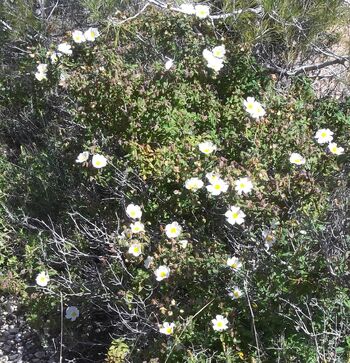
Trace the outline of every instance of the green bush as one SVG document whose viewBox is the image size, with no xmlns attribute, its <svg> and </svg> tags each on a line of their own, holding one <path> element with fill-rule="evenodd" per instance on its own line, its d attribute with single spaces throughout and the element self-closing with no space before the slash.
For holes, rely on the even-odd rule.
<svg viewBox="0 0 350 363">
<path fill-rule="evenodd" d="M 210 22 L 150 9 L 141 16 L 120 26 L 100 28 L 101 35 L 94 43 L 74 45 L 72 57 L 62 56 L 57 64 L 49 65 L 48 81 L 38 82 L 33 78 L 37 64 L 47 62 L 46 52 L 56 47 L 39 45 L 32 52 L 35 57 L 22 59 L 17 66 L 28 73 L 11 84 L 11 74 L 2 76 L 1 83 L 9 96 L 0 103 L 1 114 L 9 116 L 9 122 L 1 125 L 5 143 L 11 155 L 1 160 L 1 201 L 8 207 L 1 211 L 4 237 L 11 225 L 16 244 L 6 241 L 0 245 L 1 252 L 10 258 L 0 258 L 0 267 L 6 271 L 17 271 L 16 282 L 29 285 L 21 290 L 30 323 L 42 330 L 44 321 L 54 334 L 60 330 L 61 306 L 79 306 L 81 317 L 74 322 L 64 322 L 67 359 L 77 351 L 92 360 L 107 356 L 107 361 L 207 362 L 274 361 L 297 362 L 344 361 L 349 353 L 349 307 L 346 259 L 341 251 L 349 249 L 349 239 L 331 234 L 349 199 L 346 175 L 348 155 L 333 156 L 313 138 L 319 128 L 331 128 L 338 143 L 348 150 L 350 103 L 315 99 L 307 79 L 296 79 L 287 95 L 278 93 L 275 82 L 237 40 L 237 33 L 226 33 L 226 24 L 220 21 L 214 30 Z M 213 198 L 203 189 L 194 194 L 183 187 L 187 179 L 195 176 L 204 180 L 207 172 L 217 172 L 231 185 L 228 193 Z M 206 67 L 201 51 L 224 43 L 227 51 L 223 69 L 216 73 Z M 141 205 L 146 232 L 137 237 L 131 234 L 125 208 L 130 203 Z M 252 95 L 266 106 L 267 116 L 255 121 L 244 111 L 243 100 Z M 75 164 L 76 155 L 85 150 L 108 157 L 107 167 L 97 170 L 90 163 Z M 230 205 L 240 206 L 247 215 L 245 225 L 231 227 L 223 216 Z M 165 225 L 177 220 L 184 229 L 181 239 L 189 240 L 188 247 L 164 236 Z M 246 175 L 253 180 L 254 191 L 246 197 L 234 193 L 234 181 Z M 213 331 L 211 321 L 218 313 L 229 318 L 229 329 L 221 333 Z M 35 276 L 46 269 L 50 276 L 49 290 L 35 287 Z M 171 272 L 169 279 L 157 283 L 153 272 L 159 265 L 167 265 Z M 198 144 L 210 139 L 219 149 L 209 156 L 199 153 Z M 243 269 L 236 273 L 226 267 L 226 259 L 238 255 L 243 262 Z M 296 151 L 307 157 L 305 166 L 297 167 L 290 164 L 289 155 Z M 165 321 L 176 323 L 172 338 L 159 334 L 159 326 Z M 142 243 L 143 254 L 136 258 L 127 253 L 129 246 L 136 242 Z M 228 289 L 239 286 L 244 295 L 235 301 L 228 296 Z M 264 235 L 267 231 L 276 240 L 270 249 L 266 249 Z M 169 71 L 163 67 L 167 57 L 175 58 L 174 65 Z M 150 269 L 143 266 L 147 255 L 154 258 Z M 62 74 L 68 75 L 63 86 L 58 84 Z M 68 35 L 63 40 L 73 43 Z M 338 332 L 335 338 L 328 331 Z M 14 220 L 7 220 L 10 212 Z"/>
</svg>

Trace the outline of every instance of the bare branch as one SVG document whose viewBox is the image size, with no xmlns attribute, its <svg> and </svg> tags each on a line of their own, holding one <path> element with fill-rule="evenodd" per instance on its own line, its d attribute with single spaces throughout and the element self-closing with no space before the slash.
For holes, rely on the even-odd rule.
<svg viewBox="0 0 350 363">
<path fill-rule="evenodd" d="M 345 66 L 345 62 L 349 61 L 350 59 L 349 57 L 345 58 L 346 57 L 340 57 L 339 55 L 339 57 L 333 60 L 329 60 L 321 63 L 315 64 L 306 65 L 295 68 L 291 70 L 289 70 L 276 66 L 271 66 L 269 65 L 265 66 L 266 70 L 267 70 L 271 73 L 275 73 L 284 76 L 289 76 L 291 77 L 296 76 L 302 73 L 319 70 L 330 66 L 338 64 L 343 65 Z"/>
<path fill-rule="evenodd" d="M 120 25 L 124 23 L 134 19 L 141 15 L 150 5 L 154 5 L 156 7 L 176 12 L 182 13 L 188 15 L 183 9 L 177 7 L 169 6 L 164 2 L 157 0 L 148 0 L 138 13 L 126 19 L 117 22 L 111 21 L 116 25 Z M 229 13 L 213 15 L 209 15 L 209 19 L 213 20 L 222 19 L 226 19 L 230 17 L 234 17 L 243 13 L 251 13 L 262 16 L 264 12 L 263 8 L 260 6 L 255 8 L 239 9 Z"/>
</svg>

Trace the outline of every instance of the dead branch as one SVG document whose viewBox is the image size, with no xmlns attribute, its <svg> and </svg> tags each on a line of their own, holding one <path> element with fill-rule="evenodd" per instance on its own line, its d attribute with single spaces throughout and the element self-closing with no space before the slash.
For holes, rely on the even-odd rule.
<svg viewBox="0 0 350 363">
<path fill-rule="evenodd" d="M 302 66 L 289 70 L 281 67 L 268 65 L 265 65 L 266 70 L 267 70 L 271 73 L 280 74 L 278 75 L 293 77 L 303 73 L 320 70 L 327 67 L 338 64 L 345 66 L 345 63 L 350 60 L 350 57 L 340 57 L 339 55 L 339 57 L 333 60 L 329 60 L 321 63 L 315 64 L 311 64 Z"/>
</svg>

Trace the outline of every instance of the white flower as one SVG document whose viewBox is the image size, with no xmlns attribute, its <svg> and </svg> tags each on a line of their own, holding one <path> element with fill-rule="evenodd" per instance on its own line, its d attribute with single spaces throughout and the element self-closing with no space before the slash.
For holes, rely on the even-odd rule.
<svg viewBox="0 0 350 363">
<path fill-rule="evenodd" d="M 93 42 L 100 34 L 97 28 L 90 28 L 84 32 L 84 35 L 87 41 Z"/>
<path fill-rule="evenodd" d="M 56 52 L 55 51 L 51 51 L 53 52 L 50 52 L 50 60 L 52 64 L 53 64 L 57 63 L 58 59 L 58 56 Z"/>
<path fill-rule="evenodd" d="M 47 64 L 39 63 L 37 67 L 37 72 L 35 73 L 35 77 L 38 81 L 47 80 L 47 70 L 48 66 Z"/>
<path fill-rule="evenodd" d="M 232 291 L 230 291 L 228 295 L 233 299 L 237 299 L 241 297 L 243 293 L 242 292 L 238 287 L 234 287 Z"/>
<path fill-rule="evenodd" d="M 196 177 L 194 177 L 187 180 L 186 180 L 185 184 L 185 188 L 189 190 L 194 191 L 194 192 L 202 188 L 204 184 L 203 181 Z"/>
<path fill-rule="evenodd" d="M 196 12 L 195 8 L 192 4 L 186 3 L 185 4 L 181 4 L 180 7 L 181 11 L 186 14 L 191 15 L 195 14 Z"/>
<path fill-rule="evenodd" d="M 208 50 L 209 49 L 204 49 L 202 53 L 204 58 L 207 62 L 207 67 L 216 70 L 214 71 L 219 71 L 223 66 L 223 59 L 218 57 L 214 56 L 213 52 Z"/>
<path fill-rule="evenodd" d="M 216 318 L 214 319 L 212 319 L 213 329 L 216 331 L 222 331 L 227 329 L 228 327 L 228 320 L 221 315 L 216 315 Z"/>
<path fill-rule="evenodd" d="M 86 41 L 85 37 L 82 31 L 78 30 L 76 30 L 72 32 L 72 37 L 74 42 L 78 44 L 82 43 Z"/>
<path fill-rule="evenodd" d="M 242 178 L 241 178 L 235 181 L 235 188 L 236 192 L 240 195 L 243 193 L 247 194 L 250 193 L 253 188 L 253 185 L 250 179 L 246 177 Z"/>
<path fill-rule="evenodd" d="M 209 49 L 204 49 L 202 53 L 203 56 L 206 61 L 208 62 L 214 58 L 215 58 L 212 52 L 213 51 L 207 50 Z"/>
<path fill-rule="evenodd" d="M 142 215 L 142 212 L 140 206 L 132 204 L 129 204 L 126 209 L 126 212 L 129 217 L 133 219 L 140 219 Z"/>
<path fill-rule="evenodd" d="M 157 281 L 162 281 L 164 279 L 168 278 L 170 274 L 170 270 L 167 266 L 161 265 L 163 266 L 157 267 L 159 268 L 154 271 L 156 278 Z"/>
<path fill-rule="evenodd" d="M 81 153 L 77 156 L 76 163 L 81 163 L 86 162 L 89 158 L 89 152 L 87 151 L 85 151 Z"/>
<path fill-rule="evenodd" d="M 214 183 L 207 186 L 206 187 L 207 190 L 211 195 L 216 196 L 220 195 L 221 193 L 225 193 L 227 190 L 229 185 L 223 179 L 219 178 Z"/>
<path fill-rule="evenodd" d="M 48 65 L 46 64 L 40 63 L 37 67 L 37 72 L 42 73 L 46 73 L 47 71 Z"/>
<path fill-rule="evenodd" d="M 212 153 L 213 152 L 217 149 L 216 145 L 215 145 L 210 141 L 206 141 L 199 144 L 198 145 L 199 149 L 202 153 L 207 154 L 207 155 Z"/>
<path fill-rule="evenodd" d="M 255 98 L 253 97 L 248 97 L 247 100 L 244 100 L 243 103 L 246 111 L 251 114 L 251 112 L 252 114 L 255 107 Z"/>
<path fill-rule="evenodd" d="M 144 226 L 144 224 L 138 221 L 134 222 L 136 223 L 131 223 L 130 228 L 132 232 L 133 233 L 140 233 L 145 231 Z"/>
<path fill-rule="evenodd" d="M 265 109 L 264 109 L 260 103 L 256 101 L 255 103 L 255 107 L 252 114 L 251 112 L 251 115 L 252 117 L 257 119 L 264 116 L 266 113 Z"/>
<path fill-rule="evenodd" d="M 207 63 L 207 67 L 212 69 L 217 72 L 221 70 L 223 67 L 223 59 L 218 58 L 214 57 Z"/>
<path fill-rule="evenodd" d="M 180 246 L 184 249 L 186 249 L 188 245 L 188 240 L 180 240 L 179 242 Z"/>
<path fill-rule="evenodd" d="M 225 213 L 225 217 L 227 218 L 227 222 L 231 224 L 232 225 L 236 224 L 240 225 L 243 223 L 244 223 L 245 214 L 240 208 L 235 206 L 231 206 L 229 210 Z"/>
<path fill-rule="evenodd" d="M 98 154 L 94 154 L 92 158 L 92 163 L 93 167 L 98 168 L 102 168 L 106 166 L 107 164 L 107 160 L 105 156 Z"/>
<path fill-rule="evenodd" d="M 71 45 L 65 42 L 60 44 L 59 44 L 57 48 L 58 52 L 63 53 L 61 54 L 72 55 L 72 52 Z"/>
<path fill-rule="evenodd" d="M 140 243 L 133 243 L 130 247 L 129 246 L 128 253 L 136 257 L 140 256 L 142 253 L 142 248 Z"/>
<path fill-rule="evenodd" d="M 36 72 L 35 75 L 35 77 L 38 81 L 47 80 L 47 76 L 46 73 Z"/>
<path fill-rule="evenodd" d="M 210 7 L 206 5 L 196 5 L 195 8 L 195 14 L 198 18 L 203 19 L 204 19 L 208 17 L 210 13 Z"/>
<path fill-rule="evenodd" d="M 150 266 L 152 263 L 154 259 L 152 256 L 147 256 L 147 257 L 144 262 L 144 266 L 146 269 L 150 268 Z"/>
<path fill-rule="evenodd" d="M 69 306 L 66 310 L 66 312 L 65 317 L 70 320 L 73 321 L 74 321 L 80 316 L 78 308 L 75 306 Z"/>
<path fill-rule="evenodd" d="M 219 46 L 217 46 L 212 49 L 212 53 L 214 57 L 219 58 L 224 58 L 226 51 L 225 46 L 223 45 Z"/>
<path fill-rule="evenodd" d="M 167 335 L 172 335 L 174 330 L 175 324 L 173 323 L 164 322 L 160 329 L 159 328 L 160 333 Z"/>
<path fill-rule="evenodd" d="M 316 138 L 318 143 L 320 144 L 329 143 L 333 140 L 333 136 L 332 135 L 334 134 L 331 130 L 327 129 L 321 129 L 316 132 L 315 137 Z"/>
<path fill-rule="evenodd" d="M 40 286 L 44 287 L 47 286 L 50 280 L 49 276 L 47 272 L 43 271 L 38 274 L 36 278 L 36 283 Z"/>
<path fill-rule="evenodd" d="M 168 238 L 175 238 L 179 236 L 182 232 L 182 227 L 177 223 L 179 222 L 174 222 L 170 224 L 167 224 L 165 227 L 165 232 Z"/>
<path fill-rule="evenodd" d="M 228 258 L 226 264 L 235 271 L 237 271 L 242 267 L 242 263 L 239 258 L 235 257 L 230 257 L 232 258 Z"/>
<path fill-rule="evenodd" d="M 70 77 L 70 76 L 67 72 L 63 70 L 62 72 L 61 70 L 60 76 L 59 85 L 63 87 L 66 87 L 67 86 L 67 82 L 66 82 Z"/>
<path fill-rule="evenodd" d="M 213 184 L 219 180 L 220 178 L 220 176 L 216 174 L 215 174 L 212 172 L 209 173 L 208 174 L 207 172 L 206 177 L 209 182 L 209 183 Z"/>
<path fill-rule="evenodd" d="M 268 230 L 264 230 L 262 233 L 262 236 L 264 240 L 264 245 L 267 251 L 268 250 L 272 247 L 272 246 L 275 241 L 275 237 L 273 233 L 272 232 Z"/>
<path fill-rule="evenodd" d="M 338 147 L 336 143 L 329 143 L 328 148 L 332 154 L 339 155 L 343 154 L 344 152 L 344 148 L 342 147 Z"/>
<path fill-rule="evenodd" d="M 168 70 L 173 66 L 174 62 L 172 59 L 168 59 L 168 61 L 166 61 L 165 65 L 165 69 Z"/>
<path fill-rule="evenodd" d="M 254 97 L 248 97 L 243 103 L 246 111 L 254 118 L 258 118 L 263 116 L 267 113 L 266 112 L 262 106 L 258 101 L 256 101 Z"/>
<path fill-rule="evenodd" d="M 302 165 L 305 164 L 306 161 L 304 157 L 298 153 L 292 153 L 290 156 L 290 160 L 289 158 L 290 163 L 298 165 Z"/>
</svg>

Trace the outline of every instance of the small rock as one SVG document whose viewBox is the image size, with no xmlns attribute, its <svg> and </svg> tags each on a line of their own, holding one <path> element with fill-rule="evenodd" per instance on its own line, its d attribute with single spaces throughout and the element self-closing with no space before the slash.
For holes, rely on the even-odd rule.
<svg viewBox="0 0 350 363">
<path fill-rule="evenodd" d="M 11 347 L 7 345 L 4 345 L 2 349 L 4 351 L 2 352 L 9 353 L 11 351 Z"/>
<path fill-rule="evenodd" d="M 37 358 L 44 358 L 45 357 L 45 353 L 41 351 L 37 352 L 33 355 Z"/>
</svg>

